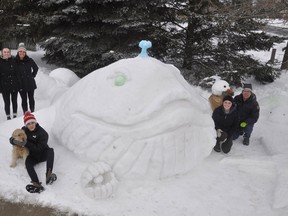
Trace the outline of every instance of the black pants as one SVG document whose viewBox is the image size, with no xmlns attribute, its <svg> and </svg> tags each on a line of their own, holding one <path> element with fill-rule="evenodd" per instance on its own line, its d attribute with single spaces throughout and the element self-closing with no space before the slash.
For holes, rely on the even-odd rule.
<svg viewBox="0 0 288 216">
<path fill-rule="evenodd" d="M 22 100 L 21 106 L 22 104 L 23 113 L 24 115 L 27 110 L 28 112 L 28 106 L 27 99 L 29 99 L 29 103 L 30 111 L 33 112 L 34 112 L 35 108 L 34 91 L 34 90 L 30 91 L 20 91 L 20 95 Z"/>
<path fill-rule="evenodd" d="M 35 165 L 41 162 L 47 161 L 46 162 L 46 174 L 50 168 L 51 172 L 53 170 L 54 158 L 54 150 L 53 148 L 49 148 L 44 151 L 39 160 L 34 158 L 33 157 L 29 155 L 26 159 L 25 163 L 28 174 L 29 175 L 32 182 L 36 182 L 39 183 L 39 180 L 34 168 Z"/>
<path fill-rule="evenodd" d="M 7 116 L 10 116 L 10 99 L 11 97 L 12 107 L 13 113 L 17 114 L 17 111 L 18 107 L 17 102 L 18 92 L 2 92 L 2 96 L 4 101 L 4 106 L 5 112 Z"/>
<path fill-rule="evenodd" d="M 222 153 L 229 153 L 233 144 L 232 139 L 232 137 L 228 137 L 226 141 L 220 145 L 220 142 L 218 141 L 216 142 L 216 146 L 220 147 L 219 148 L 219 150 L 221 146 L 221 150 L 224 152 Z"/>
</svg>

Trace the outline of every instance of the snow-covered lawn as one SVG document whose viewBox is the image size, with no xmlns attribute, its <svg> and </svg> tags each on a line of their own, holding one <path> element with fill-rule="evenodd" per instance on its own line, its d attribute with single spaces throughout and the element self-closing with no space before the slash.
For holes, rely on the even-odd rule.
<svg viewBox="0 0 288 216">
<path fill-rule="evenodd" d="M 40 67 L 37 77 L 36 104 L 35 115 L 38 121 L 50 134 L 49 145 L 55 149 L 55 164 L 54 171 L 58 176 L 58 180 L 51 186 L 45 186 L 46 190 L 40 194 L 30 194 L 24 189 L 30 180 L 23 163 L 20 159 L 16 168 L 10 168 L 11 146 L 8 140 L 13 130 L 24 125 L 19 96 L 18 118 L 10 121 L 5 120 L 3 101 L 0 99 L 0 187 L 0 195 L 13 202 L 32 203 L 78 213 L 79 215 L 144 216 L 189 216 L 194 215 L 209 216 L 242 216 L 246 215 L 261 216 L 281 216 L 288 215 L 288 135 L 287 131 L 288 119 L 288 72 L 283 70 L 281 77 L 273 83 L 262 85 L 251 81 L 261 109 L 259 120 L 254 128 L 250 146 L 243 146 L 241 137 L 235 141 L 230 153 L 226 155 L 211 151 L 214 144 L 213 123 L 210 119 L 211 114 L 207 99 L 211 93 L 194 87 L 184 87 L 195 98 L 194 105 L 185 99 L 182 87 L 187 85 L 174 83 L 172 87 L 167 80 L 167 86 L 176 91 L 172 93 L 160 103 L 154 101 L 148 112 L 153 121 L 148 124 L 144 115 L 139 117 L 143 110 L 139 110 L 137 104 L 152 101 L 153 92 L 148 91 L 149 81 L 140 77 L 147 89 L 138 89 L 134 92 L 125 92 L 121 86 L 113 86 L 113 95 L 120 93 L 115 100 L 100 108 L 99 101 L 105 102 L 105 98 L 114 98 L 110 95 L 99 96 L 103 94 L 110 94 L 107 90 L 89 95 L 86 90 L 98 90 L 102 88 L 100 83 L 91 76 L 81 83 L 64 69 L 56 69 L 65 75 L 48 75 L 53 68 L 41 62 L 42 51 L 27 53 L 36 60 Z M 124 142 L 130 142 L 129 136 L 142 138 L 150 134 L 142 154 L 138 146 L 145 145 L 139 141 L 133 149 L 124 148 L 117 156 L 123 157 L 121 167 L 118 162 L 116 176 L 120 178 L 111 197 L 103 199 L 96 199 L 83 188 L 83 171 L 95 163 L 91 155 L 100 149 L 92 148 L 88 140 L 95 140 L 99 132 L 88 133 L 91 125 L 100 125 L 98 129 L 106 128 L 115 138 L 117 129 L 125 131 Z M 173 111 L 181 106 L 191 108 L 192 116 L 180 122 L 188 122 L 192 117 L 193 137 L 187 137 L 199 146 L 191 145 L 198 153 L 190 160 L 191 164 L 178 158 L 180 150 L 167 150 L 163 155 L 176 153 L 176 164 L 189 167 L 189 172 L 173 175 L 174 172 L 186 171 L 182 166 L 174 167 L 169 176 L 164 178 L 155 178 L 156 168 L 162 153 L 153 143 L 158 142 L 155 134 L 149 130 L 149 124 L 160 126 L 152 129 L 156 132 L 162 129 L 173 135 L 169 148 L 177 148 L 183 146 L 184 138 L 177 135 L 174 127 L 177 123 L 164 118 Z M 108 82 L 124 74 L 129 77 L 122 77 L 127 86 L 137 81 L 138 75 L 133 74 L 133 65 L 119 63 L 119 70 L 115 75 L 108 67 Z M 158 118 L 150 114 L 169 100 L 173 100 L 182 97 L 182 102 L 176 107 L 169 107 L 166 114 Z M 123 120 L 124 115 L 119 104 L 120 97 L 127 97 L 127 101 L 135 100 L 131 106 L 136 117 Z M 133 161 L 133 152 L 138 154 L 135 170 L 127 169 L 134 175 L 125 175 L 121 172 Z M 139 178 L 144 169 L 143 160 L 148 157 L 149 166 L 153 172 L 143 178 Z M 40 179 L 44 181 L 45 163 L 35 166 Z M 270 53 L 252 53 L 260 59 L 269 61 Z M 110 162 L 115 155 L 108 150 L 109 155 L 100 157 Z M 275 46 L 280 55 L 287 42 Z M 103 135 L 102 143 L 108 142 L 111 137 Z M 65 143 L 66 134 L 71 134 L 72 139 Z M 123 129 L 124 126 L 135 131 L 135 134 Z M 152 151 L 154 156 L 145 156 L 145 152 Z M 174 164 L 164 160 L 163 166 Z M 132 97 L 136 94 L 140 94 L 141 100 Z M 161 85 L 166 80 L 159 80 L 154 80 Z M 95 122 L 95 118 L 109 121 Z M 119 113 L 115 112 L 113 104 L 119 109 Z M 104 116 L 112 112 L 116 116 Z M 242 89 L 235 89 L 237 95 Z M 160 72 L 161 70 L 155 62 L 155 66 Z M 180 131 L 185 131 L 182 124 Z M 145 132 L 138 132 L 140 127 Z M 155 97 L 159 94 L 155 89 Z M 101 76 L 94 75 L 98 80 Z M 84 92 L 79 91 L 80 85 Z M 282 57 L 276 57 L 280 62 Z M 93 107 L 98 112 L 92 112 Z M 61 118 L 67 114 L 67 119 Z M 93 117 L 93 113 L 100 114 Z M 169 139 L 164 143 L 170 143 Z M 133 122 L 134 127 L 130 127 Z"/>
</svg>

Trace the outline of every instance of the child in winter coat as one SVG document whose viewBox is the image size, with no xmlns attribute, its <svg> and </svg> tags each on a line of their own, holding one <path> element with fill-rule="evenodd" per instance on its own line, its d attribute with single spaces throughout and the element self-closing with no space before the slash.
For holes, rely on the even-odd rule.
<svg viewBox="0 0 288 216">
<path fill-rule="evenodd" d="M 223 102 L 222 106 L 219 107 L 214 110 L 212 116 L 215 125 L 215 129 L 217 133 L 216 144 L 213 149 L 217 152 L 221 152 L 221 150 L 225 153 L 231 152 L 230 151 L 233 144 L 232 140 L 234 132 L 235 132 L 239 123 L 239 120 L 238 113 L 234 104 L 234 101 L 232 97 L 228 95 L 223 98 Z"/>
</svg>

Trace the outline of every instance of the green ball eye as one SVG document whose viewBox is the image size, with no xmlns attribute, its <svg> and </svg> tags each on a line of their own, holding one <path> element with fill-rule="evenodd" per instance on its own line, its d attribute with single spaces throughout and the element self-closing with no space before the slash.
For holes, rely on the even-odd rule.
<svg viewBox="0 0 288 216">
<path fill-rule="evenodd" d="M 117 86 L 123 86 L 126 82 L 127 79 L 125 75 L 121 74 L 117 75 L 115 78 L 115 82 L 113 83 Z"/>
</svg>

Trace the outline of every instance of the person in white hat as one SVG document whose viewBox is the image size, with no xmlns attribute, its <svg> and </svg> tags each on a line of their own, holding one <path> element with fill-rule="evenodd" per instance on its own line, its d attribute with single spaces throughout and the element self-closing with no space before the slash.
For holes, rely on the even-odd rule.
<svg viewBox="0 0 288 216">
<path fill-rule="evenodd" d="M 243 143 L 245 145 L 249 145 L 250 143 L 250 139 L 254 126 L 254 125 L 258 120 L 259 118 L 260 108 L 256 98 L 256 96 L 252 91 L 252 84 L 243 84 L 243 88 L 242 93 L 236 96 L 235 95 L 234 101 L 236 105 L 239 116 L 240 123 L 236 132 L 234 133 L 233 138 L 234 140 L 238 138 L 238 137 L 242 135 L 244 136 Z"/>
<path fill-rule="evenodd" d="M 18 49 L 17 54 L 15 59 L 17 67 L 17 73 L 20 74 L 21 78 L 22 87 L 19 92 L 22 100 L 22 103 L 21 103 L 23 111 L 23 115 L 27 110 L 28 112 L 28 105 L 27 101 L 29 100 L 29 107 L 31 112 L 35 112 L 35 105 L 34 92 L 37 87 L 35 79 L 36 76 L 38 71 L 38 67 L 34 60 L 27 55 L 27 51 L 25 47 L 24 43 L 20 43 L 18 47 Z"/>
</svg>

